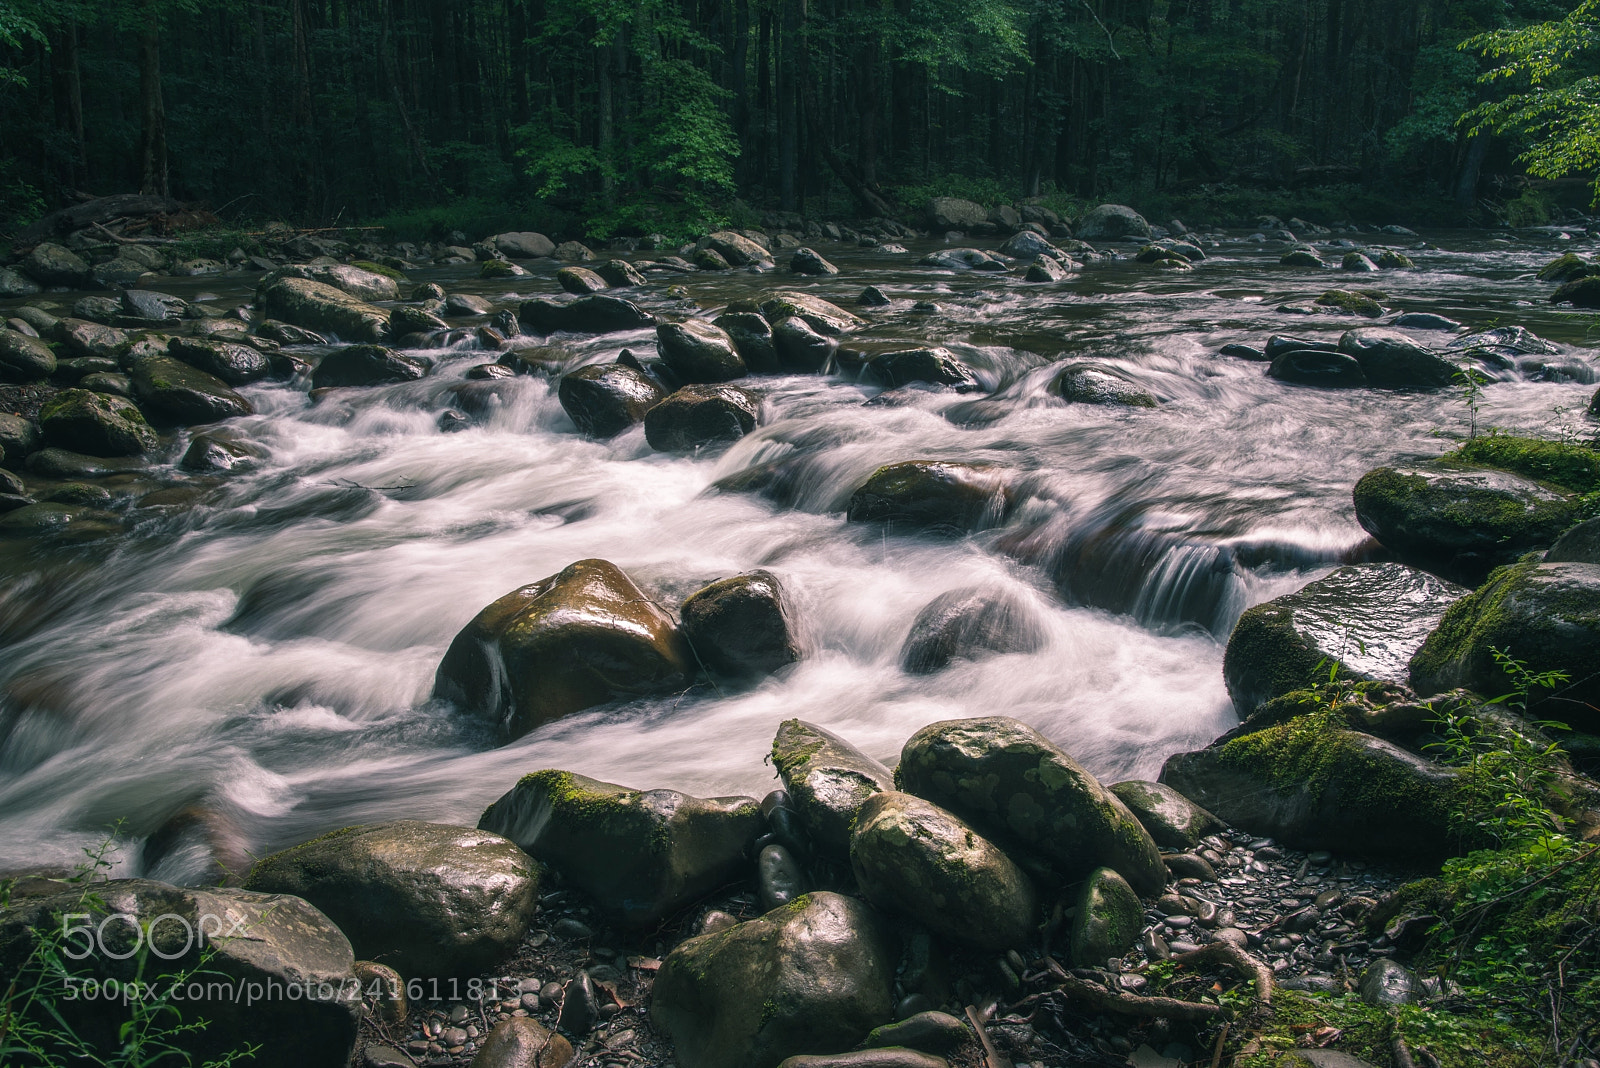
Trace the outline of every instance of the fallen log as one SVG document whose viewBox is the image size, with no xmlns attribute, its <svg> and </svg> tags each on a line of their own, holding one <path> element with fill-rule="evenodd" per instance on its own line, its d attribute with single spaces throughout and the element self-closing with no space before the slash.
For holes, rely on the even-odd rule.
<svg viewBox="0 0 1600 1068">
<path fill-rule="evenodd" d="M 182 202 L 166 197 L 142 194 L 119 194 L 72 205 L 49 214 L 21 231 L 14 242 L 19 247 L 32 245 L 53 237 L 63 236 L 99 223 L 107 222 L 120 216 L 145 216 L 181 212 L 185 206 Z"/>
</svg>

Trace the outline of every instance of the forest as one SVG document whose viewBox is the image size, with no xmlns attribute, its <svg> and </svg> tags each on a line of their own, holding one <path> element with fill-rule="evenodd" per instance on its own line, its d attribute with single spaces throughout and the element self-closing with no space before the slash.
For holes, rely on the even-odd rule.
<svg viewBox="0 0 1600 1068">
<path fill-rule="evenodd" d="M 1268 208 L 1436 223 L 1542 221 L 1563 190 L 1529 190 L 1516 163 L 1518 146 L 1457 121 L 1489 91 L 1478 82 L 1489 61 L 1458 46 L 1476 34 L 1565 16 L 1575 5 L 1554 0 L 633 0 L 8 0 L 0 6 L 0 223 L 13 228 L 84 193 L 156 192 L 203 204 L 226 220 L 289 218 L 307 225 L 383 221 L 425 236 L 467 221 L 607 235 L 703 225 L 746 209 L 889 216 L 938 192 L 984 199 L 1120 197 L 1220 217 Z"/>
</svg>

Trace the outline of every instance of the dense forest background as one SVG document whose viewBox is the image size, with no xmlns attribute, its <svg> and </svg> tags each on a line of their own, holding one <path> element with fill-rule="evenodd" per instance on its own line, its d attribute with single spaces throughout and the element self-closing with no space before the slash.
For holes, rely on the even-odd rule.
<svg viewBox="0 0 1600 1068">
<path fill-rule="evenodd" d="M 1483 59 L 1457 46 L 1474 33 L 1564 16 L 1575 4 L 1558 0 L 0 0 L 0 231 L 89 193 L 149 190 L 204 203 L 225 220 L 280 218 L 321 225 L 379 221 L 429 237 L 454 228 L 527 227 L 595 236 L 680 228 L 775 209 L 819 215 L 910 213 L 937 192 L 987 201 L 1124 199 L 1145 208 L 1227 216 L 1274 210 L 1402 222 L 1541 222 L 1561 190 L 1519 178 L 1507 138 L 1466 134 L 1457 118 L 1481 99 Z"/>
</svg>

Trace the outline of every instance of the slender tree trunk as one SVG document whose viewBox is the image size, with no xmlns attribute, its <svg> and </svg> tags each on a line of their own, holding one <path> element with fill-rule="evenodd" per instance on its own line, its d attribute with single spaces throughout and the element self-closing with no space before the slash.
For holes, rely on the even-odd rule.
<svg viewBox="0 0 1600 1068">
<path fill-rule="evenodd" d="M 164 103 L 161 85 L 160 52 L 160 23 L 154 0 L 143 0 L 141 7 L 143 18 L 139 36 L 139 56 L 141 115 L 141 193 L 170 196 L 168 173 Z"/>
<path fill-rule="evenodd" d="M 786 211 L 797 210 L 798 145 L 800 116 L 797 80 L 799 61 L 799 9 L 801 0 L 785 0 L 779 35 L 779 60 L 777 67 L 779 186 L 781 208 Z"/>
</svg>

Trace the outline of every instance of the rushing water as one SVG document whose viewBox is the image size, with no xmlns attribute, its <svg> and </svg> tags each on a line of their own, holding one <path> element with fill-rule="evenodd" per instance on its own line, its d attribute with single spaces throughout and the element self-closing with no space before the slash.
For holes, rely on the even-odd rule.
<svg viewBox="0 0 1600 1068">
<path fill-rule="evenodd" d="M 579 436 L 544 376 L 502 383 L 502 401 L 472 430 L 443 434 L 435 421 L 482 352 L 439 350 L 437 372 L 419 383 L 345 391 L 318 404 L 283 384 L 246 388 L 259 413 L 235 424 L 272 453 L 260 470 L 221 481 L 178 473 L 179 437 L 156 478 L 170 487 L 128 510 L 131 532 L 113 540 L 49 550 L 0 544 L 0 867 L 70 863 L 118 819 L 131 845 L 189 804 L 218 813 L 244 848 L 259 853 L 350 823 L 402 817 L 468 823 L 524 772 L 556 766 L 639 787 L 667 786 L 698 793 L 765 792 L 774 776 L 763 760 L 779 720 L 795 716 L 830 727 L 886 761 L 918 726 L 940 718 L 1006 713 L 1034 724 L 1106 780 L 1154 776 L 1168 754 L 1202 745 L 1236 721 L 1220 675 L 1223 641 L 1242 609 L 1377 551 L 1353 519 L 1349 490 L 1369 467 L 1443 452 L 1465 427 L 1466 409 L 1455 395 L 1309 389 L 1268 380 L 1263 365 L 1216 356 L 1220 345 L 1285 332 L 1333 339 L 1357 320 L 1282 315 L 1274 307 L 1339 284 L 1382 286 L 1395 309 L 1442 312 L 1475 327 L 1521 323 L 1581 354 L 1590 318 L 1552 309 L 1531 273 L 1559 248 L 1546 234 L 1495 242 L 1480 234 L 1429 234 L 1445 251 L 1416 253 L 1420 270 L 1354 277 L 1277 268 L 1278 251 L 1228 242 L 1191 273 L 1165 274 L 1131 262 L 1098 263 L 1059 285 L 912 268 L 918 257 L 824 247 L 844 273 L 815 283 L 781 274 L 672 276 L 654 281 L 643 303 L 661 314 L 690 312 L 660 292 L 681 283 L 708 318 L 728 301 L 801 287 L 850 308 L 867 282 L 896 298 L 858 338 L 946 344 L 977 369 L 988 396 L 909 391 L 900 404 L 864 404 L 881 391 L 835 376 L 750 379 L 765 395 L 762 427 L 723 453 L 685 459 L 651 452 L 639 428 L 603 444 Z M 578 714 L 496 749 L 473 723 L 429 700 L 434 670 L 452 635 L 490 600 L 585 557 L 610 558 L 662 601 L 675 602 L 709 580 L 761 566 L 783 579 L 809 651 L 802 663 L 748 691 L 695 690 Z M 877 465 L 912 458 L 980 459 L 1014 469 L 1024 501 L 1004 527 L 952 542 L 892 535 L 843 521 L 843 502 Z M 940 593 L 970 584 L 1006 588 L 1032 604 L 1043 621 L 1045 646 L 912 677 L 899 670 L 899 649 L 918 610 Z M 1528 431 L 1581 422 L 1592 384 L 1516 381 L 1488 386 L 1482 421 Z M 1165 402 L 1155 411 L 1064 404 L 1045 393 L 1053 360 L 1091 356 L 1120 366 Z M 646 333 L 549 339 L 576 366 L 654 347 Z M 181 296 L 239 302 L 248 291 L 235 280 L 173 280 Z M 718 490 L 716 483 L 765 463 L 783 474 L 765 494 Z M 459 269 L 424 273 L 451 288 L 511 301 L 514 296 Z M 514 283 L 517 298 L 554 292 L 552 267 Z M 182 879 L 195 869 L 176 859 L 155 874 Z M 122 870 L 141 871 L 138 849 L 126 849 Z"/>
</svg>

